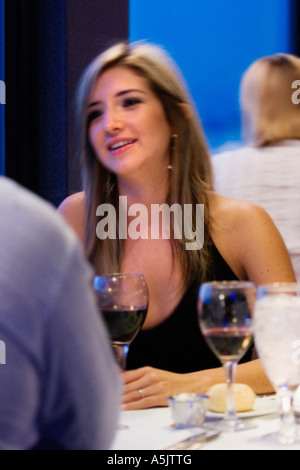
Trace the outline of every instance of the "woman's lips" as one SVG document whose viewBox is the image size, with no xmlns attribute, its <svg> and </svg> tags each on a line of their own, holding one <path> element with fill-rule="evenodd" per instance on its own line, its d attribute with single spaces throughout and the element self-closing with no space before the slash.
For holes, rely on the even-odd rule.
<svg viewBox="0 0 300 470">
<path fill-rule="evenodd" d="M 136 139 L 123 139 L 114 142 L 108 145 L 108 147 L 109 151 L 115 154 L 120 153 L 130 148 L 136 141 Z"/>
</svg>

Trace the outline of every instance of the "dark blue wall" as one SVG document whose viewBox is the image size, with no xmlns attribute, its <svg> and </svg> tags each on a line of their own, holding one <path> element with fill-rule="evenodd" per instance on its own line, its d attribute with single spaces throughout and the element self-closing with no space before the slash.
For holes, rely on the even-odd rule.
<svg viewBox="0 0 300 470">
<path fill-rule="evenodd" d="M 127 0 L 5 0 L 5 76 L 6 86 L 5 125 L 5 174 L 57 206 L 68 194 L 81 190 L 81 177 L 77 137 L 74 125 L 74 97 L 77 84 L 80 76 L 90 60 L 102 50 L 115 42 L 128 39 L 128 13 Z"/>
<path fill-rule="evenodd" d="M 256 58 L 277 52 L 290 52 L 289 28 L 290 4 L 289 0 L 216 0 L 212 1 L 202 0 L 129 0 L 129 32 L 131 41 L 145 39 L 161 44 L 169 51 L 181 68 L 186 78 L 197 105 L 212 150 L 230 140 L 240 140 L 240 122 L 238 98 L 238 91 L 241 74 Z"/>
</svg>

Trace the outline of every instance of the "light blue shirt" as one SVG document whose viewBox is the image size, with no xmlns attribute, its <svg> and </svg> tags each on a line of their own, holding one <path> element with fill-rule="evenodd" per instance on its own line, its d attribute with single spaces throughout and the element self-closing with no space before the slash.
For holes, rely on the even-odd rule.
<svg viewBox="0 0 300 470">
<path fill-rule="evenodd" d="M 0 364 L 0 449 L 56 448 L 75 449 L 109 449 L 116 430 L 121 398 L 121 386 L 118 372 L 113 357 L 106 330 L 97 312 L 90 286 L 92 271 L 86 263 L 81 249 L 72 231 L 50 205 L 7 179 L 0 176 L 0 339 L 5 346 L 5 364 Z"/>
</svg>

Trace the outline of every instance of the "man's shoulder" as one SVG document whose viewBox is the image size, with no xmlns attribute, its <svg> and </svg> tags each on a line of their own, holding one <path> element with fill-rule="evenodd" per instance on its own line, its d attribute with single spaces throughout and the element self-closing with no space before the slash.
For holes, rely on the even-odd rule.
<svg viewBox="0 0 300 470">
<path fill-rule="evenodd" d="M 75 237 L 73 232 L 52 204 L 10 179 L 5 177 L 0 177 L 0 212 L 2 221 L 12 233 L 15 231 L 15 237 L 19 233 L 25 243 L 25 233 L 31 233 L 30 239 L 43 239 L 52 241 L 59 240 L 69 243 Z"/>
</svg>

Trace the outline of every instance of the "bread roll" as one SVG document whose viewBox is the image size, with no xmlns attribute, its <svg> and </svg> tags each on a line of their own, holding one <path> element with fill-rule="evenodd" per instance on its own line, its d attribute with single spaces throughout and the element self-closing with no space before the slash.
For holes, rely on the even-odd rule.
<svg viewBox="0 0 300 470">
<path fill-rule="evenodd" d="M 236 383 L 233 387 L 234 391 L 234 397 L 236 409 L 237 412 L 242 412 L 251 411 L 253 408 L 255 400 L 255 395 L 252 389 L 248 385 L 244 384 L 240 384 Z M 227 385 L 224 383 L 214 384 L 207 392 L 208 397 L 209 396 L 208 406 L 209 410 L 215 412 L 220 413 L 224 413 L 226 409 L 226 399 Z"/>
</svg>

